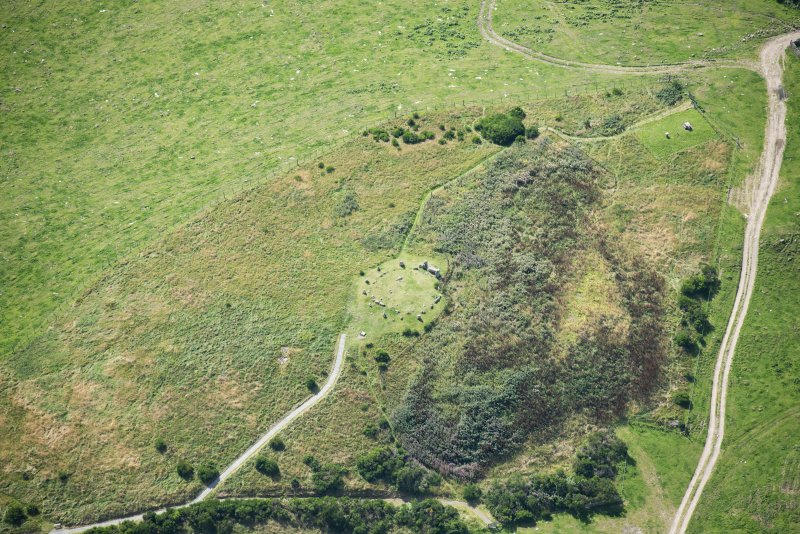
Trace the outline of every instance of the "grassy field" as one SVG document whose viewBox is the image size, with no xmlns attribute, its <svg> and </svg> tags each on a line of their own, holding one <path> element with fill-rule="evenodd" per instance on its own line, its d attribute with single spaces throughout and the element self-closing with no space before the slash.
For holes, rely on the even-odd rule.
<svg viewBox="0 0 800 534">
<path fill-rule="evenodd" d="M 798 226 L 800 131 L 797 126 L 800 115 L 800 105 L 793 95 L 800 93 L 800 63 L 790 55 L 786 63 L 785 84 L 789 93 L 787 124 L 788 137 L 780 184 L 770 204 L 761 238 L 758 276 L 749 312 L 738 344 L 732 371 L 728 400 L 726 432 L 722 456 L 704 494 L 690 527 L 690 532 L 790 532 L 797 528 L 800 518 L 797 506 L 800 476 L 800 452 L 796 441 L 800 430 L 798 377 L 800 373 L 797 300 L 799 274 L 796 263 Z"/>
<path fill-rule="evenodd" d="M 225 465 L 291 406 L 308 395 L 304 380 L 311 377 L 322 383 L 332 361 L 335 337 L 347 324 L 347 309 L 358 273 L 397 255 L 425 191 L 467 170 L 497 150 L 494 146 L 454 141 L 443 146 L 435 141 L 398 148 L 358 135 L 346 149 L 220 205 L 113 270 L 81 297 L 77 304 L 44 335 L 2 363 L 2 462 L 7 466 L 2 476 L 2 492 L 43 506 L 45 512 L 65 521 L 85 520 L 182 499 L 200 489 L 197 480 L 187 484 L 174 473 L 177 460 Z M 422 128 L 433 129 L 441 122 L 457 124 L 474 120 L 475 112 L 417 119 Z M 153 444 L 160 437 L 167 441 L 167 453 L 157 453 Z"/>
<path fill-rule="evenodd" d="M 218 5 L 150 0 L 110 7 L 62 1 L 40 5 L 14 1 L 0 5 L 3 37 L 0 47 L 0 107 L 4 116 L 0 137 L 0 221 L 0 357 L 29 341 L 49 323 L 55 310 L 66 310 L 85 287 L 101 278 L 105 270 L 225 195 L 271 178 L 277 168 L 303 163 L 338 140 L 404 110 L 449 107 L 471 101 L 498 102 L 511 93 L 531 93 L 548 83 L 562 91 L 564 86 L 609 80 L 558 69 L 537 68 L 482 41 L 475 25 L 479 5 L 471 0 L 448 0 L 437 5 L 419 0 L 365 10 L 358 0 L 329 0 L 310 4 L 296 0 L 282 0 L 265 4 L 240 1 Z"/>
<path fill-rule="evenodd" d="M 309 453 L 346 467 L 345 491 L 392 494 L 391 486 L 367 484 L 353 469 L 358 455 L 395 439 L 391 415 L 401 406 L 423 362 L 405 328 L 422 331 L 448 306 L 434 277 L 412 268 L 427 259 L 446 269 L 449 258 L 434 253 L 430 241 L 406 239 L 434 190 L 497 154 L 498 147 L 472 143 L 472 133 L 443 145 L 437 142 L 450 125 L 464 132 L 484 110 L 526 102 L 527 125 L 549 126 L 579 138 L 619 134 L 664 107 L 655 96 L 664 81 L 592 75 L 533 63 L 481 41 L 476 25 L 478 2 L 453 0 L 369 6 L 355 0 L 216 4 L 143 2 L 109 8 L 60 1 L 43 6 L 13 1 L 2 6 L 0 163 L 0 446 L 0 508 L 11 501 L 39 505 L 48 520 L 85 521 L 184 500 L 202 487 L 175 474 L 178 460 L 222 467 L 308 392 L 306 380 L 325 381 L 338 332 L 349 331 L 348 363 L 333 395 L 286 431 L 287 450 L 276 454 L 283 476 L 267 478 L 249 465 L 222 489 L 231 494 L 308 494 L 311 474 L 301 459 Z M 627 524 L 658 532 L 682 494 L 704 437 L 711 369 L 735 287 L 743 220 L 738 210 L 739 187 L 756 162 L 763 140 L 764 85 L 752 71 L 691 72 L 686 81 L 705 112 L 683 111 L 611 140 L 581 145 L 603 172 L 602 203 L 593 215 L 592 229 L 636 253 L 666 279 L 672 294 L 701 261 L 714 261 L 722 273 L 723 291 L 708 307 L 714 329 L 697 357 L 672 355 L 653 405 L 632 407 L 632 422 L 618 429 L 635 459 L 620 486 L 629 514 L 585 524 L 563 515 L 538 527 L 555 531 L 615 531 Z M 794 343 L 779 327 L 793 324 L 794 185 L 792 143 L 783 170 L 788 181 L 773 202 L 762 248 L 759 287 L 737 357 L 725 454 L 692 529 L 781 530 L 795 525 L 800 456 L 790 437 L 797 432 Z M 494 29 L 508 38 L 563 58 L 626 64 L 672 62 L 695 58 L 752 58 L 759 43 L 799 17 L 771 0 L 629 5 L 602 0 L 573 3 L 499 0 Z M 562 296 L 564 326 L 557 342 L 568 348 L 597 313 L 613 313 L 618 298 L 608 262 L 589 252 L 580 258 Z M 592 424 L 577 416 L 557 436 L 535 437 L 515 456 L 491 467 L 489 479 L 564 465 L 578 439 Z M 413 110 L 421 110 L 420 127 L 436 133 L 436 141 L 396 147 L 357 133 L 389 118 L 386 127 L 403 126 Z M 689 391 L 694 406 L 686 411 L 669 401 L 676 391 Z M 688 438 L 663 428 L 668 420 L 686 424 Z M 447 480 L 437 491 L 457 497 L 461 486 Z M 790 88 L 800 92 L 800 69 L 792 63 Z M 385 369 L 375 359 L 381 349 L 392 359 Z M 688 119 L 696 129 L 689 134 L 679 126 Z"/>
<path fill-rule="evenodd" d="M 785 32 L 800 20 L 798 12 L 771 0 L 704 0 L 700 2 L 623 2 L 612 0 L 585 0 L 578 2 L 563 2 L 548 0 L 497 0 L 494 22 L 495 31 L 508 38 L 536 50 L 556 57 L 594 63 L 632 65 L 675 63 L 695 59 L 735 58 L 753 56 L 761 42 L 767 37 Z"/>
<path fill-rule="evenodd" d="M 698 111 L 691 109 L 686 111 L 680 112 L 644 126 L 636 132 L 637 139 L 656 157 L 660 159 L 690 147 L 702 144 L 716 137 L 716 133 L 709 124 Z M 688 122 L 693 129 L 687 130 L 682 126 Z M 665 134 L 669 132 L 669 137 Z"/>
</svg>

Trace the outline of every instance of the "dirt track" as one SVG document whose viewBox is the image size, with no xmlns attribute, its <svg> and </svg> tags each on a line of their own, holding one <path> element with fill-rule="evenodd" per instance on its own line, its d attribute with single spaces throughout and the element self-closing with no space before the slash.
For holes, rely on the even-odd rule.
<svg viewBox="0 0 800 534">
<path fill-rule="evenodd" d="M 559 58 L 542 53 L 513 42 L 501 36 L 494 31 L 492 23 L 492 13 L 495 8 L 495 0 L 482 0 L 478 21 L 478 27 L 481 34 L 486 40 L 493 44 L 509 51 L 518 53 L 530 59 L 560 67 L 610 74 L 645 75 L 675 73 L 683 71 L 701 68 L 743 68 L 751 70 L 759 70 L 756 64 L 747 61 L 725 60 L 695 60 L 672 64 L 634 65 L 629 66 L 594 64 L 575 61 Z"/>
<path fill-rule="evenodd" d="M 761 50 L 761 72 L 767 82 L 768 98 L 768 113 L 764 147 L 757 174 L 759 178 L 749 201 L 749 211 L 743 247 L 742 268 L 733 311 L 728 322 L 715 366 L 708 434 L 700 460 L 671 526 L 670 533 L 677 534 L 685 532 L 705 486 L 710 478 L 720 453 L 724 435 L 726 402 L 729 375 L 738 338 L 746 315 L 756 278 L 760 234 L 770 199 L 777 185 L 786 141 L 786 106 L 781 97 L 783 63 L 786 48 L 792 40 L 800 38 L 800 31 L 771 39 Z"/>
</svg>

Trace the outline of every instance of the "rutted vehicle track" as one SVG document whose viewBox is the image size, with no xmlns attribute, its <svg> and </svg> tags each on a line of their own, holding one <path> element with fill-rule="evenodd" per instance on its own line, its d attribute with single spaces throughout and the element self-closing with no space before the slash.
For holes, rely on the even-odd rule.
<svg viewBox="0 0 800 534">
<path fill-rule="evenodd" d="M 482 0 L 478 21 L 478 27 L 481 34 L 486 40 L 493 44 L 509 51 L 518 53 L 530 59 L 560 67 L 610 74 L 645 75 L 675 73 L 683 71 L 701 68 L 742 68 L 752 70 L 758 70 L 757 65 L 751 62 L 724 59 L 716 60 L 695 60 L 671 64 L 635 65 L 609 65 L 588 63 L 569 60 L 548 55 L 521 45 L 505 38 L 495 32 L 492 23 L 492 13 L 495 8 L 495 0 Z"/>
</svg>

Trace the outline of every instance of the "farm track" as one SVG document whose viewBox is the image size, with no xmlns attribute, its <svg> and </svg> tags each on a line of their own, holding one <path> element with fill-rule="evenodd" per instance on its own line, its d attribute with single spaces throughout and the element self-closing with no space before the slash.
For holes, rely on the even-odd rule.
<svg viewBox="0 0 800 534">
<path fill-rule="evenodd" d="M 642 75 L 675 73 L 698 68 L 742 68 L 757 71 L 766 79 L 769 93 L 769 109 L 764 149 L 759 166 L 759 185 L 754 191 L 745 235 L 742 270 L 733 311 L 727 326 L 715 367 L 709 430 L 705 446 L 696 471 L 673 522 L 670 534 L 684 533 L 718 458 L 724 433 L 725 405 L 729 374 L 738 337 L 746 315 L 756 276 L 759 237 L 768 204 L 777 184 L 786 138 L 785 120 L 786 108 L 781 96 L 782 60 L 788 41 L 800 38 L 800 32 L 793 32 L 773 38 L 762 49 L 760 67 L 745 61 L 723 60 L 703 60 L 672 64 L 629 66 L 591 64 L 562 59 L 537 52 L 499 36 L 492 28 L 492 12 L 496 0 L 483 0 L 477 24 L 481 35 L 492 44 L 534 60 L 561 67 L 610 74 Z M 256 442 L 226 468 L 215 481 L 206 488 L 194 500 L 174 508 L 186 507 L 204 500 L 210 496 L 218 486 L 237 471 L 275 436 L 292 422 L 312 408 L 332 391 L 341 373 L 344 357 L 346 335 L 341 333 L 332 371 L 322 389 L 307 399 L 277 422 Z M 93 528 L 116 525 L 126 521 L 142 521 L 143 513 L 83 526 L 52 530 L 53 534 L 63 534 L 83 532 Z M 443 504 L 467 510 L 487 525 L 493 520 L 489 515 L 463 501 L 439 499 Z"/>
<path fill-rule="evenodd" d="M 723 59 L 717 60 L 698 60 L 669 64 L 635 65 L 608 65 L 587 63 L 569 60 L 548 55 L 531 49 L 507 39 L 496 33 L 493 28 L 492 15 L 496 0 L 483 0 L 481 4 L 478 21 L 478 27 L 481 34 L 486 40 L 495 45 L 509 51 L 519 53 L 529 59 L 556 66 L 606 74 L 641 75 L 666 74 L 672 74 L 684 71 L 705 68 L 741 68 L 758 71 L 758 66 L 753 62 Z"/>
<path fill-rule="evenodd" d="M 624 67 L 581 63 L 548 56 L 512 42 L 498 35 L 492 28 L 492 12 L 496 0 L 483 0 L 477 25 L 482 35 L 491 43 L 534 60 L 562 67 L 604 73 L 641 75 L 646 74 L 673 73 L 688 69 L 718 67 L 751 69 L 762 75 L 766 81 L 768 94 L 768 110 L 763 152 L 757 170 L 758 181 L 748 202 L 749 212 L 744 238 L 742 266 L 733 309 L 726 328 L 717 358 L 714 371 L 708 433 L 699 462 L 670 527 L 670 534 L 684 534 L 719 457 L 724 436 L 727 393 L 730 373 L 736 346 L 747 313 L 757 274 L 759 239 L 769 202 L 777 186 L 786 140 L 786 108 L 782 84 L 783 62 L 785 51 L 791 41 L 800 38 L 800 31 L 791 32 L 771 39 L 761 49 L 759 66 L 754 66 L 748 62 L 722 61 L 696 61 L 673 65 L 641 66 Z"/>
</svg>

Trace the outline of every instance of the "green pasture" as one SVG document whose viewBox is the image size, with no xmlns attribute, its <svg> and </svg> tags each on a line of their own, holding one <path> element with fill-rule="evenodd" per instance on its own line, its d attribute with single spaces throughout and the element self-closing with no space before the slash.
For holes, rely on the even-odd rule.
<svg viewBox="0 0 800 534">
<path fill-rule="evenodd" d="M 638 140 L 656 157 L 661 159 L 687 148 L 699 145 L 713 138 L 717 135 L 711 126 L 698 111 L 691 109 L 670 115 L 661 120 L 649 123 L 636 130 L 635 134 Z M 686 130 L 683 125 L 688 122 L 691 126 L 691 130 Z"/>
<path fill-rule="evenodd" d="M 590 0 L 578 2 L 562 2 L 554 0 L 497 0 L 494 15 L 494 28 L 497 33 L 537 51 L 561 58 L 592 63 L 631 65 L 669 64 L 697 59 L 755 58 L 759 46 L 767 37 L 787 32 L 800 18 L 798 11 L 773 0 L 707 0 L 695 3 L 679 2 L 621 2 L 613 0 Z"/>
</svg>

